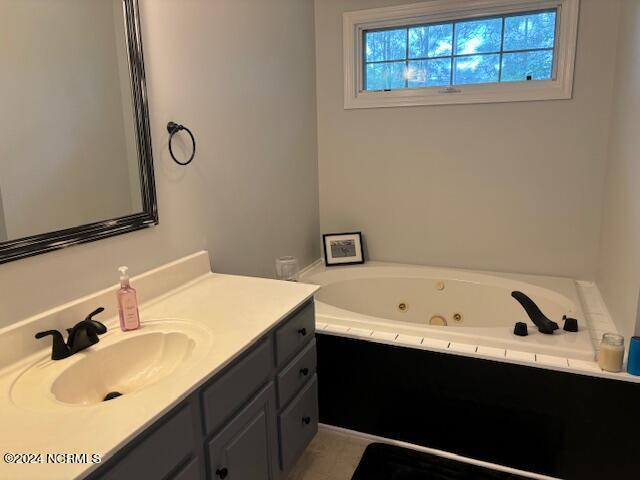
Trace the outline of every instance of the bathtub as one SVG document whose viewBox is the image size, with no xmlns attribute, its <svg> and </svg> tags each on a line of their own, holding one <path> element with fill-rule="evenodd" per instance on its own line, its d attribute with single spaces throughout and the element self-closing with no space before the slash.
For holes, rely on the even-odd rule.
<svg viewBox="0 0 640 480">
<path fill-rule="evenodd" d="M 303 274 L 301 281 L 322 286 L 316 296 L 316 319 L 318 324 L 340 325 L 359 331 L 383 332 L 444 340 L 458 344 L 479 345 L 517 351 L 593 361 L 595 353 L 574 281 L 564 278 L 480 272 L 375 262 L 359 266 L 329 267 L 318 265 Z M 561 328 L 552 335 L 541 334 L 511 294 L 515 290 L 523 292 L 534 300 L 547 317 L 557 322 Z M 562 315 L 579 319 L 580 330 L 576 333 L 564 332 Z M 513 335 L 515 322 L 527 322 L 529 335 L 525 337 Z"/>
</svg>

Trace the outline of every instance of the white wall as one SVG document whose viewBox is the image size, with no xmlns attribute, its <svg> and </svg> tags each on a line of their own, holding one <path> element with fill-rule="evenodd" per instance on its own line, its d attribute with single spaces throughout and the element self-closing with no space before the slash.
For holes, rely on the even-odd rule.
<svg viewBox="0 0 640 480">
<path fill-rule="evenodd" d="M 117 282 L 117 266 L 128 263 L 133 274 L 203 248 L 210 251 L 216 271 L 272 276 L 274 257 L 287 254 L 297 255 L 304 266 L 319 257 L 318 227 L 313 3 L 309 0 L 141 0 L 141 7 L 160 220 L 158 227 L 15 262 L 0 265 L 0 327 L 17 321 L 28 315 Z M 193 164 L 185 169 L 170 162 L 166 145 L 166 123 L 172 119 L 192 128 L 198 140 L 198 154 Z M 70 324 L 80 319 L 68 319 Z"/>
<path fill-rule="evenodd" d="M 0 101 L 3 113 L 0 117 L 0 129 L 4 137 L 0 145 L 0 177 L 7 234 L 10 240 L 130 214 L 134 211 L 132 207 L 127 150 L 123 125 L 122 98 L 113 19 L 114 7 L 119 9 L 122 22 L 122 2 L 69 0 L 44 1 L 40 0 L 3 0 L 0 4 L 0 59 L 2 63 L 0 78 Z M 126 102 L 130 103 L 130 94 L 125 90 Z"/>
<path fill-rule="evenodd" d="M 582 0 L 574 93 L 573 100 L 499 104 L 350 110 L 343 110 L 342 12 L 406 3 L 402 0 L 316 0 L 318 126 L 321 232 L 363 230 L 372 259 L 379 260 L 587 278 L 595 278 L 599 238 L 603 182 L 619 8 L 619 1 Z"/>
<path fill-rule="evenodd" d="M 638 128 L 640 124 L 640 93 L 637 88 L 640 75 L 640 0 L 624 0 L 619 33 L 614 105 L 611 126 L 611 135 L 608 152 L 609 160 L 606 184 L 600 258 L 597 283 L 618 329 L 627 336 L 640 333 L 640 327 L 637 323 L 638 307 L 638 294 L 640 290 L 640 191 L 638 187 L 640 176 L 640 138 Z"/>
<path fill-rule="evenodd" d="M 0 241 L 6 241 L 7 239 L 5 223 L 4 218 L 4 214 L 2 198 L 2 192 L 0 187 Z"/>
</svg>

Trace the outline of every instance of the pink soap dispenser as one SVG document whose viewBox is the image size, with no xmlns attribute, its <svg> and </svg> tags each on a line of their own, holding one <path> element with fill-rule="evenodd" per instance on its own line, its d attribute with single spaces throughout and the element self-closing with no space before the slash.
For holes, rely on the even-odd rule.
<svg viewBox="0 0 640 480">
<path fill-rule="evenodd" d="M 128 331 L 138 329 L 140 325 L 137 297 L 136 291 L 130 285 L 130 280 L 127 272 L 129 267 L 124 266 L 117 268 L 120 272 L 120 283 L 121 287 L 118 291 L 117 295 L 119 312 L 120 326 L 123 331 Z"/>
</svg>

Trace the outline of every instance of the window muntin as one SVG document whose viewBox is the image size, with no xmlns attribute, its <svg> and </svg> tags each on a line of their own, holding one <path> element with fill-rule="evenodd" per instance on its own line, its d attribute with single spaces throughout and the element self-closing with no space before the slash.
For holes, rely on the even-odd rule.
<svg viewBox="0 0 640 480">
<path fill-rule="evenodd" d="M 556 58 L 558 9 L 542 10 L 488 17 L 363 31 L 363 91 L 373 91 L 436 87 L 451 87 L 462 85 L 549 80 L 554 79 L 554 65 Z"/>
</svg>

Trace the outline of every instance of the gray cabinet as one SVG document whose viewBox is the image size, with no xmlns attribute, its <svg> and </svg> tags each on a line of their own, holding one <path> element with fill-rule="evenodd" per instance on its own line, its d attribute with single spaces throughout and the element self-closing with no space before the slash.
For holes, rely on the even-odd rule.
<svg viewBox="0 0 640 480">
<path fill-rule="evenodd" d="M 198 480 L 202 479 L 200 467 L 197 457 L 189 461 L 186 465 L 178 470 L 171 478 L 171 480 Z"/>
<path fill-rule="evenodd" d="M 315 314 L 313 302 L 307 304 L 300 309 L 278 328 L 275 333 L 276 343 L 277 364 L 280 366 L 289 358 L 297 353 L 307 342 L 313 338 L 315 330 Z"/>
<path fill-rule="evenodd" d="M 281 408 L 287 404 L 293 397 L 313 376 L 316 371 L 316 343 L 314 339 L 285 367 L 277 374 L 278 394 L 278 403 Z"/>
<path fill-rule="evenodd" d="M 142 441 L 134 441 L 115 456 L 113 460 L 101 467 L 96 478 L 107 480 L 137 479 L 146 478 L 166 478 L 176 471 L 190 456 L 194 448 L 194 433 L 193 410 L 190 402 L 185 402 L 144 432 Z"/>
<path fill-rule="evenodd" d="M 202 402 L 205 424 L 205 434 L 212 433 L 235 412 L 239 411 L 243 404 L 249 400 L 251 396 L 267 383 L 273 370 L 273 345 L 269 337 L 261 342 L 246 355 L 207 386 L 202 389 Z"/>
<path fill-rule="evenodd" d="M 213 473 L 212 477 L 230 480 L 242 480 L 246 479 L 265 480 L 275 480 L 277 469 L 277 433 L 274 421 L 275 415 L 275 386 L 270 382 L 249 404 L 210 441 L 207 448 L 208 452 L 209 471 Z"/>
<path fill-rule="evenodd" d="M 296 397 L 286 409 L 279 415 L 280 439 L 280 457 L 282 470 L 287 471 L 291 468 L 308 444 L 317 432 L 318 406 L 317 380 L 315 376 L 311 380 Z"/>
<path fill-rule="evenodd" d="M 236 360 L 118 452 L 88 477 L 92 480 L 126 480 L 130 479 L 161 480 L 284 480 L 288 472 L 318 430 L 317 394 L 314 305 L 312 299 L 277 325 Z"/>
</svg>

